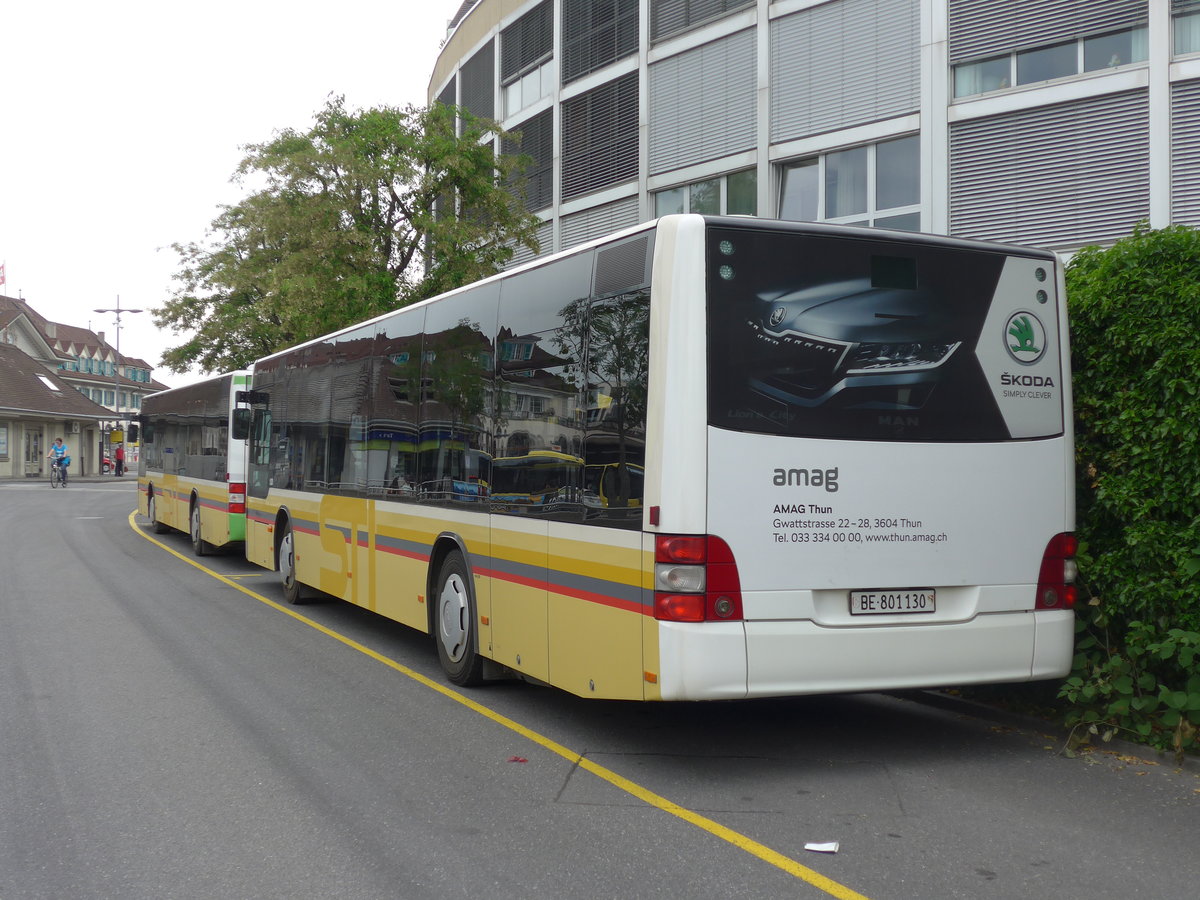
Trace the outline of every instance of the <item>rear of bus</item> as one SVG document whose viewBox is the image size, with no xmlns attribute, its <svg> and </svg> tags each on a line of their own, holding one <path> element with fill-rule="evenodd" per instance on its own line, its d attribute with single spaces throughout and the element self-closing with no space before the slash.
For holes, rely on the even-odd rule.
<svg viewBox="0 0 1200 900">
<path fill-rule="evenodd" d="M 854 228 L 687 217 L 659 230 L 659 248 L 675 247 L 675 263 L 655 284 L 673 297 L 655 311 L 652 376 L 663 380 L 649 425 L 662 449 L 658 477 L 647 485 L 648 516 L 657 563 L 659 686 L 664 700 L 895 689 L 1063 677 L 1070 668 L 1074 626 L 1074 514 L 1070 376 L 1061 270 L 1053 254 L 1020 248 Z M 675 604 L 697 586 L 671 576 L 698 562 L 707 564 L 703 621 L 671 621 Z M 686 314 L 681 288 L 702 271 L 707 313 L 702 326 Z M 703 454 L 688 446 L 688 435 L 704 434 Z M 685 536 L 709 535 L 697 549 Z"/>
<path fill-rule="evenodd" d="M 139 465 L 139 510 L 158 531 L 173 529 L 189 533 L 196 554 L 245 540 L 246 450 L 249 411 L 236 407 L 236 395 L 249 388 L 249 372 L 239 371 L 145 397 L 139 419 L 142 425 L 142 450 Z"/>
</svg>

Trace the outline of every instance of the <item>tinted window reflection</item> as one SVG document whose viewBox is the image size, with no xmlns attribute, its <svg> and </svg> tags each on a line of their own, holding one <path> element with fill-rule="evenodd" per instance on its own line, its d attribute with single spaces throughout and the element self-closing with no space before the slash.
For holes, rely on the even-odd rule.
<svg viewBox="0 0 1200 900">
<path fill-rule="evenodd" d="M 498 287 L 494 283 L 467 291 L 450 301 L 430 306 L 426 315 L 421 355 L 421 382 L 419 390 L 418 490 L 421 501 L 445 504 L 478 504 L 486 499 L 492 449 L 493 372 L 495 356 L 492 337 L 495 328 Z"/>
</svg>

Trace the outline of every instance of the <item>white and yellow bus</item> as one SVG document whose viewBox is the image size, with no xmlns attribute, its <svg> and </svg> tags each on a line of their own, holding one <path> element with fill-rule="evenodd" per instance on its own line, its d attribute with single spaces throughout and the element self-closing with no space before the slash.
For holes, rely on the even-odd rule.
<svg viewBox="0 0 1200 900">
<path fill-rule="evenodd" d="M 249 372 L 234 372 L 194 384 L 149 395 L 144 399 L 139 418 L 141 425 L 141 448 L 138 464 L 139 510 L 160 534 L 174 528 L 189 533 L 195 554 L 202 557 L 212 550 L 245 540 L 245 488 L 246 442 L 249 426 L 249 409 L 236 406 L 236 394 L 249 388 Z"/>
<path fill-rule="evenodd" d="M 586 697 L 658 700 L 736 698 L 1042 679 L 1065 675 L 1072 657 L 1075 553 L 1070 382 L 1061 266 L 1052 254 L 1037 250 L 854 227 L 689 215 L 667 216 L 263 359 L 252 368 L 246 547 L 249 560 L 279 573 L 287 599 L 316 589 L 431 634 L 449 680 L 466 685 L 515 674 Z M 540 490 L 502 484 L 536 475 Z"/>
</svg>

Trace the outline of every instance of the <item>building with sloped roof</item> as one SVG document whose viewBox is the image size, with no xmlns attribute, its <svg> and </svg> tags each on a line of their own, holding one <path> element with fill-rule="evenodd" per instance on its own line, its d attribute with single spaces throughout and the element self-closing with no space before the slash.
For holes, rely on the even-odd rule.
<svg viewBox="0 0 1200 900">
<path fill-rule="evenodd" d="M 168 388 L 153 378 L 151 366 L 141 359 L 120 355 L 104 340 L 104 333 L 48 320 L 23 299 L 0 296 L 0 439 L 0 478 L 45 475 L 45 453 L 55 437 L 63 437 L 71 447 L 75 474 L 94 474 L 102 471 L 102 445 L 109 423 L 136 415 L 144 395 Z"/>
<path fill-rule="evenodd" d="M 0 478 L 45 476 L 48 472 L 47 452 L 55 437 L 62 437 L 69 448 L 72 458 L 72 472 L 76 474 L 98 474 L 102 469 L 101 445 L 103 438 L 101 423 L 112 416 L 111 412 L 85 396 L 57 373 L 13 344 L 0 341 Z"/>
<path fill-rule="evenodd" d="M 105 333 L 49 320 L 39 313 L 24 299 L 0 296 L 0 341 L 14 345 L 52 369 L 83 395 L 125 418 L 137 414 L 143 396 L 169 388 L 153 378 L 153 367 L 141 359 L 119 354 L 105 339 Z"/>
</svg>

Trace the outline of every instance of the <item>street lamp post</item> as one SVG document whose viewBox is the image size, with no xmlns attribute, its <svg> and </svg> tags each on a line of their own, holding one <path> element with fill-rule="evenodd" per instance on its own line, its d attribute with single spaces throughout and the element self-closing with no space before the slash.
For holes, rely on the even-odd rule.
<svg viewBox="0 0 1200 900">
<path fill-rule="evenodd" d="M 120 403 L 120 370 L 121 360 L 120 347 L 121 315 L 126 314 L 142 313 L 143 309 L 122 308 L 118 294 L 115 308 L 103 308 L 93 309 L 98 313 L 114 313 L 116 334 L 115 349 L 117 358 L 114 368 L 114 412 L 116 419 L 116 427 L 120 427 L 121 422 Z"/>
</svg>

